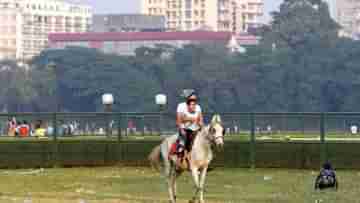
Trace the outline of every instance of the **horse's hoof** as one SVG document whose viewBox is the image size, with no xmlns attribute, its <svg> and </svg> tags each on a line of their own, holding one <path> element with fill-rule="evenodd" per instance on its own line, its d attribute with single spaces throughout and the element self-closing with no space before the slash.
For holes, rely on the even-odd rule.
<svg viewBox="0 0 360 203">
<path fill-rule="evenodd" d="M 195 201 L 193 200 L 189 200 L 189 203 L 195 203 Z"/>
</svg>

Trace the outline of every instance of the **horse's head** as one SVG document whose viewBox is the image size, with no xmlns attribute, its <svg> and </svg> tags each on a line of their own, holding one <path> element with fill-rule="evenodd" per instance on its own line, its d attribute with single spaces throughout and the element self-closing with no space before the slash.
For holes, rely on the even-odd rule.
<svg viewBox="0 0 360 203">
<path fill-rule="evenodd" d="M 217 147 L 222 148 L 223 148 L 224 142 L 224 133 L 225 131 L 223 125 L 222 127 L 222 123 L 220 115 L 216 115 L 218 114 L 214 115 L 209 126 L 209 132 L 208 134 L 209 138 Z"/>
</svg>

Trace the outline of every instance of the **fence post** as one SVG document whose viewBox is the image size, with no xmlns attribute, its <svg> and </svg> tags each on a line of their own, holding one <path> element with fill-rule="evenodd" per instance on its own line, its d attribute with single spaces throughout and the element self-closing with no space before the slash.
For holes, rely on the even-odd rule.
<svg viewBox="0 0 360 203">
<path fill-rule="evenodd" d="M 325 141 L 326 136 L 325 127 L 325 113 L 321 113 L 320 120 L 320 142 L 321 144 L 320 148 L 321 152 L 320 151 L 321 155 L 321 164 L 325 162 L 327 160 L 326 143 L 326 139 Z"/>
<path fill-rule="evenodd" d="M 163 131 L 162 126 L 163 128 L 162 124 L 163 120 L 162 116 L 163 118 L 163 113 L 161 108 L 160 106 L 159 119 L 159 136 L 162 136 L 162 129 Z"/>
<path fill-rule="evenodd" d="M 250 167 L 254 169 L 255 167 L 255 161 L 256 151 L 255 153 L 256 148 L 256 144 L 255 129 L 255 122 L 256 122 L 255 118 L 255 114 L 253 113 L 252 112 L 250 117 L 251 123 L 251 132 L 250 149 Z"/>
<path fill-rule="evenodd" d="M 122 118 L 121 114 L 118 114 L 118 143 L 122 142 L 121 141 L 122 135 L 122 126 L 121 128 L 122 121 L 121 123 L 122 119 Z"/>
<path fill-rule="evenodd" d="M 53 167 L 57 167 L 59 163 L 59 149 L 57 136 L 58 132 L 57 125 L 57 114 L 55 111 L 52 116 L 53 130 L 53 153 L 54 153 L 53 155 L 54 163 Z"/>
<path fill-rule="evenodd" d="M 146 126 L 145 123 L 145 116 L 140 117 L 143 119 L 141 119 L 142 121 L 142 135 L 143 137 L 147 135 L 146 134 L 145 129 L 146 131 L 145 126 Z"/>
<path fill-rule="evenodd" d="M 52 120 L 53 124 L 53 129 L 54 131 L 53 130 L 54 141 L 57 142 L 57 135 L 58 131 L 57 126 L 57 113 L 53 113 L 53 122 Z"/>
<path fill-rule="evenodd" d="M 304 113 L 301 113 L 302 117 L 301 115 L 301 123 L 302 127 L 301 125 L 302 129 L 302 134 L 305 135 L 305 117 L 304 119 L 305 115 Z"/>
</svg>

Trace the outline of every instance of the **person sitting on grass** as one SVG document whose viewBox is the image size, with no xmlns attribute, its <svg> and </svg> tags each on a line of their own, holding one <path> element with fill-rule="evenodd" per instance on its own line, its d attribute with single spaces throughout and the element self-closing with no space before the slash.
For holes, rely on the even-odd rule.
<svg viewBox="0 0 360 203">
<path fill-rule="evenodd" d="M 337 189 L 338 187 L 338 182 L 336 176 L 335 171 L 332 166 L 329 162 L 326 162 L 323 166 L 320 172 L 320 173 L 317 177 L 315 183 L 315 190 L 321 190 L 329 188 L 332 188 Z"/>
</svg>

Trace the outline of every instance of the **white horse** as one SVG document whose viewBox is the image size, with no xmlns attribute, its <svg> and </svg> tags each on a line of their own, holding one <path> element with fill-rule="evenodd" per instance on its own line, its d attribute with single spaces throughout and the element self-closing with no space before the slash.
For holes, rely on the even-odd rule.
<svg viewBox="0 0 360 203">
<path fill-rule="evenodd" d="M 196 188 L 193 198 L 188 202 L 195 202 L 198 197 L 200 203 L 204 203 L 204 186 L 208 167 L 213 158 L 213 153 L 212 146 L 214 145 L 221 149 L 224 144 L 224 129 L 219 115 L 214 115 L 210 124 L 198 132 L 196 137 L 195 137 L 190 155 L 189 165 Z M 176 142 L 178 135 L 174 135 L 167 138 L 158 146 L 153 149 L 149 156 L 149 160 L 154 167 L 161 170 L 166 179 L 171 203 L 176 203 L 176 179 L 180 176 L 183 171 L 177 170 L 176 161 L 176 157 L 169 155 L 170 150 L 173 143 Z"/>
</svg>

